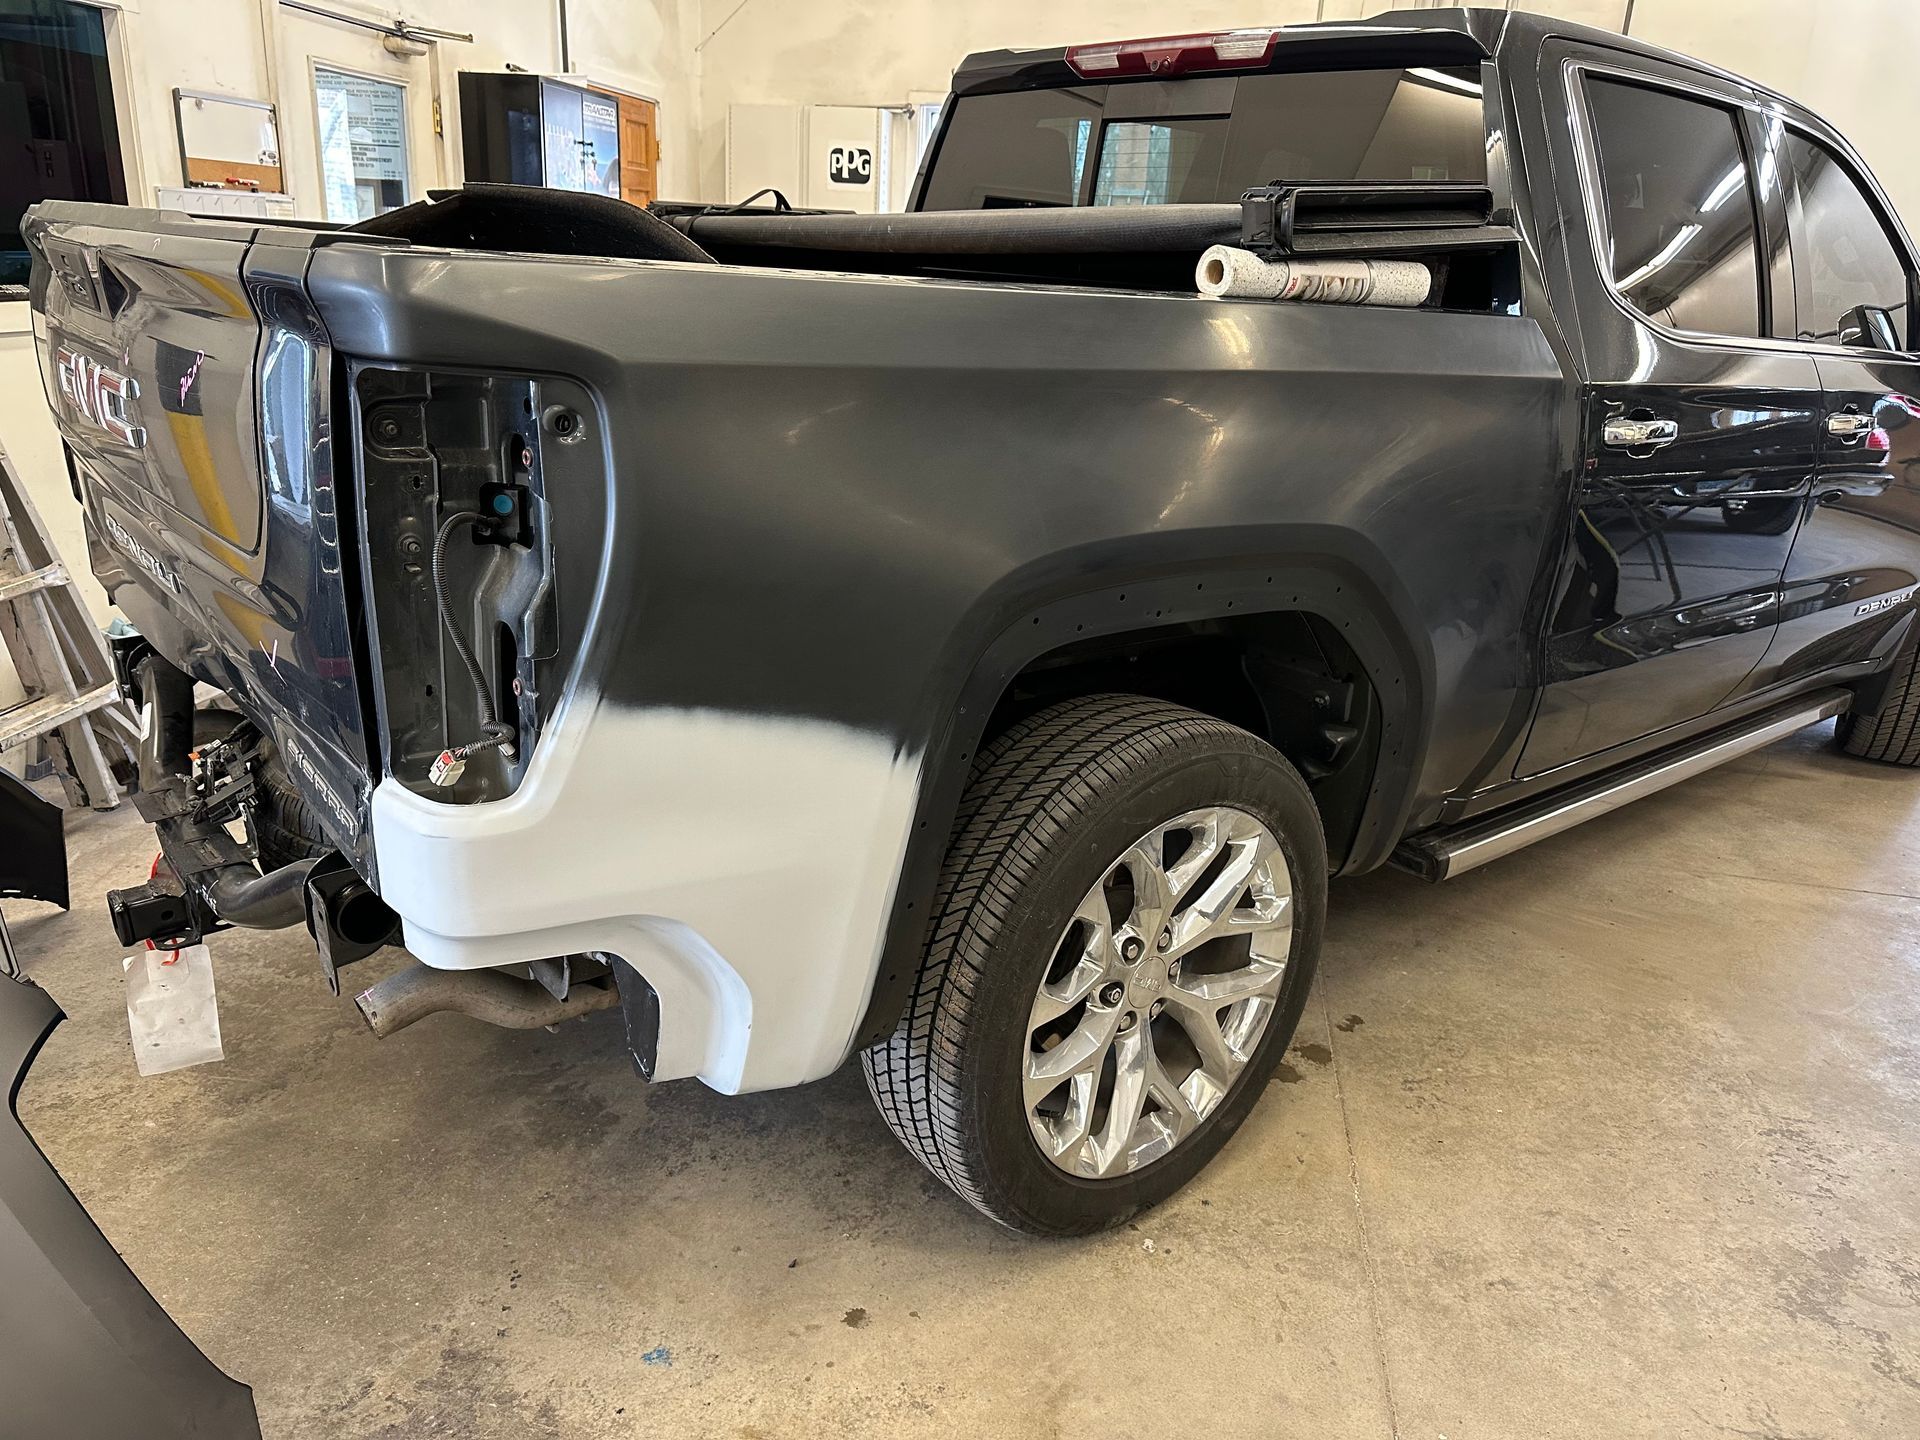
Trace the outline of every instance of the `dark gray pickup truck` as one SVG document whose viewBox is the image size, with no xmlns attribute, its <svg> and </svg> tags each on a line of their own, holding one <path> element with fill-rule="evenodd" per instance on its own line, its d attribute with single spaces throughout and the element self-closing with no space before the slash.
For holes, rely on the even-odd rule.
<svg viewBox="0 0 1920 1440">
<path fill-rule="evenodd" d="M 1319 949 L 1329 878 L 1393 863 L 1441 880 L 1807 725 L 1836 717 L 1848 751 L 1906 765 L 1920 761 L 1912 618 L 1920 568 L 1920 359 L 1913 351 L 1914 250 L 1858 156 L 1820 119 L 1753 84 L 1614 35 L 1504 11 L 1419 10 L 1369 21 L 974 56 L 961 68 L 906 216 L 799 214 L 781 203 L 644 210 L 548 191 L 472 186 L 354 226 L 246 225 L 60 202 L 28 221 L 43 364 L 102 577 L 140 632 L 121 660 L 148 718 L 141 795 L 170 867 L 111 899 L 122 936 L 176 943 L 228 924 L 308 924 L 330 977 L 386 944 L 419 961 L 359 997 L 381 1034 L 438 1009 L 524 1026 L 617 1006 L 641 1071 L 737 1091 L 805 1083 L 859 1055 L 885 1119 L 930 1170 L 997 1221 L 1048 1234 L 1108 1226 L 1187 1181 L 1247 1116 L 1296 1027 Z M 193 714 L 189 676 L 227 693 L 225 712 Z"/>
</svg>

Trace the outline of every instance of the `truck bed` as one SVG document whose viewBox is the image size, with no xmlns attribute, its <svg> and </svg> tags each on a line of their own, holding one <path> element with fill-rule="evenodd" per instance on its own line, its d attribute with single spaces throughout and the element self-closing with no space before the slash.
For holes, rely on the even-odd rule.
<svg viewBox="0 0 1920 1440">
<path fill-rule="evenodd" d="M 663 1012 L 658 1076 L 699 1074 L 726 1091 L 795 1082 L 838 1066 L 936 859 L 913 818 L 952 797 L 999 686 L 1033 657 L 1123 627 L 1178 626 L 1227 604 L 1334 606 L 1396 709 L 1381 732 L 1382 795 L 1337 843 L 1343 864 L 1382 862 L 1414 813 L 1471 778 L 1523 699 L 1526 610 L 1552 526 L 1566 378 L 1538 323 L 1518 315 L 1206 301 L 1183 295 L 588 255 L 501 253 L 314 227 L 241 225 L 55 202 L 30 217 L 48 356 L 74 350 L 136 381 L 141 445 L 114 438 L 51 386 L 90 520 L 96 566 L 126 613 L 170 660 L 224 690 L 274 738 L 332 839 L 404 918 L 407 948 L 440 967 L 482 966 L 594 950 L 648 956 Z M 428 780 L 431 757 L 475 725 L 470 690 L 437 622 L 422 553 L 440 519 L 504 480 L 530 492 L 532 544 L 450 550 L 447 580 L 519 722 L 523 744 L 443 790 Z M 1477 643 L 1455 645 L 1447 616 L 1475 615 Z M 741 1020 L 764 1006 L 789 1018 L 766 1034 Z M 1459 554 L 1489 557 L 1463 578 Z"/>
</svg>

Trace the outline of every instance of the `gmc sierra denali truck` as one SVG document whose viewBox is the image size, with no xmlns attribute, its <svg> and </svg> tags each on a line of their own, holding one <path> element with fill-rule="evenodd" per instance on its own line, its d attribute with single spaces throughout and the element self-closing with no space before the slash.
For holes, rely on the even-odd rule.
<svg viewBox="0 0 1920 1440">
<path fill-rule="evenodd" d="M 1920 565 L 1920 394 L 1912 244 L 1858 155 L 1822 120 L 1763 87 L 1619 36 L 1502 10 L 1417 10 L 1367 21 L 976 55 L 960 68 L 906 215 L 799 213 L 783 203 L 638 208 L 535 188 L 467 186 L 355 225 L 233 223 L 66 202 L 38 206 L 28 223 L 40 352 L 102 578 L 139 633 L 120 659 L 146 720 L 139 788 L 168 863 L 110 900 L 122 936 L 177 943 L 223 925 L 309 925 L 329 978 L 386 944 L 416 959 L 358 1001 L 381 1034 L 438 1009 L 524 1026 L 617 1007 L 640 1070 L 733 1092 L 806 1083 L 858 1056 L 886 1122 L 933 1173 L 998 1222 L 1046 1234 L 1110 1226 L 1191 1178 L 1246 1117 L 1296 1029 L 1319 949 L 1330 878 L 1394 863 L 1442 880 L 1800 728 L 1836 717 L 1844 749 L 1880 762 L 1920 763 L 1913 615 Z M 1412 261 L 1426 300 L 1397 306 L 1202 296 L 1213 245 L 1269 267 Z M 192 681 L 228 697 L 196 715 Z"/>
</svg>

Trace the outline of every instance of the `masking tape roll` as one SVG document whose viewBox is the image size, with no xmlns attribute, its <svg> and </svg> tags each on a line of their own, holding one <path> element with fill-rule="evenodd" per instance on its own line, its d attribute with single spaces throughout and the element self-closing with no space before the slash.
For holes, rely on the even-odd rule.
<svg viewBox="0 0 1920 1440">
<path fill-rule="evenodd" d="M 1212 246 L 1201 256 L 1196 273 L 1196 286 L 1202 294 L 1218 298 L 1286 300 L 1308 302 L 1413 307 L 1424 303 L 1431 291 L 1432 273 L 1423 262 L 1403 260 L 1346 260 L 1318 259 L 1269 261 L 1237 247 Z"/>
</svg>

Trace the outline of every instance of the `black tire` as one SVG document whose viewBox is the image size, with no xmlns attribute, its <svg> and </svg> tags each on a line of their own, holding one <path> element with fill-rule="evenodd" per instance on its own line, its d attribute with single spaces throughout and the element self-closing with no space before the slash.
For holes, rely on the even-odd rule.
<svg viewBox="0 0 1920 1440">
<path fill-rule="evenodd" d="M 256 773 L 252 825 L 259 865 L 263 872 L 270 872 L 301 860 L 322 856 L 333 850 L 316 813 L 296 788 L 270 741 L 263 742 Z"/>
<path fill-rule="evenodd" d="M 1053 1236 L 1088 1233 L 1116 1225 L 1176 1191 L 1207 1163 L 1246 1118 L 1287 1049 L 1307 998 L 1321 940 L 1327 879 L 1324 837 L 1315 803 L 1299 775 L 1278 752 L 1245 731 L 1183 707 L 1140 697 L 1107 695 L 1061 703 L 1019 723 L 994 739 L 975 761 L 941 875 L 919 974 L 899 1029 L 862 1055 L 868 1085 L 887 1124 L 930 1172 L 991 1218 L 1014 1229 Z M 1265 1032 L 1223 1100 L 1170 1152 L 1137 1170 L 1098 1180 L 1071 1175 L 1044 1156 L 1029 1127 L 1020 1085 L 1030 1007 L 1076 905 L 1128 846 L 1158 823 L 1211 805 L 1229 805 L 1255 816 L 1278 839 L 1292 876 L 1294 929 L 1287 971 Z"/>
<path fill-rule="evenodd" d="M 1849 712 L 1841 717 L 1836 728 L 1836 737 L 1847 752 L 1867 759 L 1909 767 L 1920 767 L 1920 647 L 1910 641 L 1895 666 L 1877 709 L 1871 714 Z"/>
</svg>

